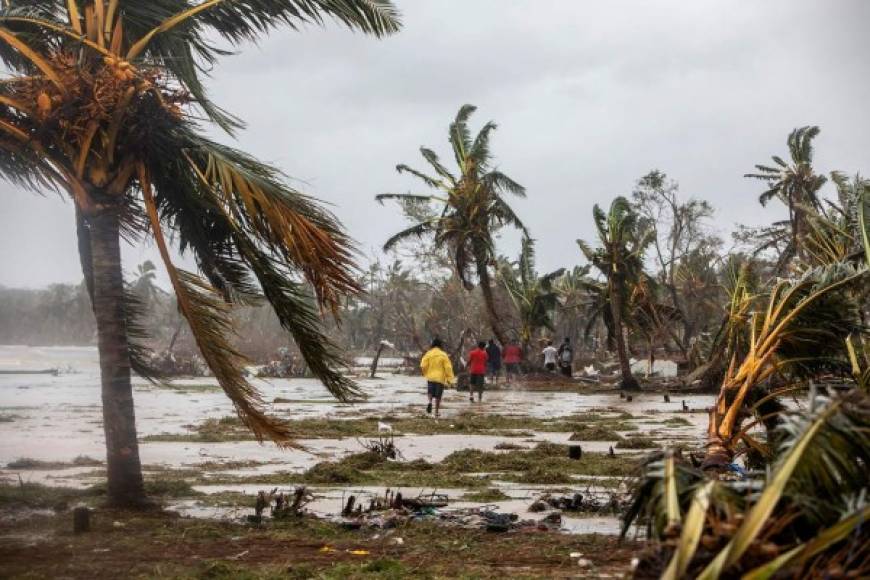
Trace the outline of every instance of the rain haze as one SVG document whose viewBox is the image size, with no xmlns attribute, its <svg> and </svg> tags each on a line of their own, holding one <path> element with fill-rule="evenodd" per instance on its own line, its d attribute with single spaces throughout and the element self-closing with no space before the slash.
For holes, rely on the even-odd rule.
<svg viewBox="0 0 870 580">
<path fill-rule="evenodd" d="M 866 49 L 866 25 L 870 20 L 870 1 L 785 0 L 761 2 L 705 1 L 612 2 L 468 0 L 398 1 L 405 27 L 398 35 L 381 41 L 351 33 L 332 23 L 296 33 L 280 30 L 257 47 L 247 47 L 212 70 L 211 93 L 217 102 L 249 123 L 234 144 L 277 165 L 296 180 L 297 187 L 329 203 L 366 256 L 376 255 L 385 239 L 405 223 L 396 205 L 374 203 L 376 193 L 419 190 L 418 183 L 394 172 L 401 162 L 423 169 L 418 146 L 429 145 L 449 160 L 446 130 L 457 109 L 466 102 L 479 106 L 472 127 L 492 119 L 500 124 L 492 146 L 500 168 L 527 188 L 529 198 L 509 200 L 537 239 L 540 270 L 582 261 L 573 240 L 593 237 L 591 207 L 630 192 L 637 177 L 656 167 L 680 183 L 682 195 L 709 199 L 717 210 L 716 227 L 726 239 L 736 223 L 759 224 L 786 216 L 781 205 L 762 210 L 757 201 L 761 185 L 741 177 L 755 164 L 785 152 L 785 137 L 794 127 L 815 123 L 823 129 L 815 144 L 818 170 L 870 171 L 870 122 L 868 118 L 870 54 Z M 0 183 L 5 202 L 0 221 L 0 285 L 31 287 L 80 280 L 72 204 L 49 191 L 42 197 Z M 157 255 L 152 244 L 125 250 L 126 269 Z M 507 235 L 498 250 L 513 255 L 519 243 Z"/>
</svg>

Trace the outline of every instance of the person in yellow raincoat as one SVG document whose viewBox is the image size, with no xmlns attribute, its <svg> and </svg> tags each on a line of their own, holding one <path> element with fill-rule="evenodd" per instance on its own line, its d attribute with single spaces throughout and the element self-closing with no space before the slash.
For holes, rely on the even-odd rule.
<svg viewBox="0 0 870 580">
<path fill-rule="evenodd" d="M 421 371 L 427 382 L 427 390 L 428 398 L 427 413 L 431 413 L 435 401 L 435 417 L 440 416 L 440 405 L 444 389 L 454 382 L 454 374 L 449 357 L 443 349 L 443 343 L 438 337 L 432 341 L 431 347 L 425 354 L 421 361 Z"/>
</svg>

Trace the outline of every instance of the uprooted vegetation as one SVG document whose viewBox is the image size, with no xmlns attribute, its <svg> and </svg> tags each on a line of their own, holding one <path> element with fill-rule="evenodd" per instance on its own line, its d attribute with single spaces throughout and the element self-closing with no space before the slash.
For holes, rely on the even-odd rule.
<svg viewBox="0 0 870 580">
<path fill-rule="evenodd" d="M 435 421 L 428 417 L 387 415 L 383 416 L 347 419 L 316 418 L 287 421 L 290 436 L 297 439 L 338 439 L 348 437 L 376 437 L 379 432 L 379 423 L 388 423 L 395 434 L 431 435 L 449 433 L 460 433 L 472 435 L 495 435 L 507 437 L 528 437 L 534 432 L 565 432 L 575 434 L 575 440 L 587 440 L 618 441 L 621 437 L 618 432 L 636 430 L 637 426 L 629 421 L 634 418 L 630 413 L 607 411 L 591 412 L 552 419 L 521 416 L 462 413 L 449 419 Z M 188 425 L 189 433 L 149 435 L 142 439 L 147 442 L 165 441 L 170 442 L 217 442 L 250 440 L 254 437 L 239 418 L 234 416 L 226 416 L 219 419 L 211 418 L 197 425 Z"/>
</svg>

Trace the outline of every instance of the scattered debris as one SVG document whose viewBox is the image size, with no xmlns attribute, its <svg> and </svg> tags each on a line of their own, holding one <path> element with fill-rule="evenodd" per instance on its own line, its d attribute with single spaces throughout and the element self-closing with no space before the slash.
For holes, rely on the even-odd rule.
<svg viewBox="0 0 870 580">
<path fill-rule="evenodd" d="M 255 375 L 260 378 L 295 378 L 307 376 L 308 372 L 307 366 L 300 356 L 290 351 L 290 349 L 285 347 L 278 349 L 277 354 L 278 358 L 269 362 L 258 369 Z"/>
<path fill-rule="evenodd" d="M 394 436 L 391 428 L 384 434 L 380 427 L 386 424 L 378 423 L 380 436 L 376 439 L 372 439 L 365 441 L 359 441 L 360 445 L 369 451 L 384 459 L 397 461 L 405 459 L 395 444 Z"/>
<path fill-rule="evenodd" d="M 582 493 L 578 492 L 568 495 L 557 495 L 546 493 L 538 497 L 529 507 L 529 512 L 538 513 L 553 509 L 563 512 L 608 513 L 618 512 L 622 508 L 624 501 L 624 494 L 615 492 L 605 492 L 588 489 Z"/>
</svg>

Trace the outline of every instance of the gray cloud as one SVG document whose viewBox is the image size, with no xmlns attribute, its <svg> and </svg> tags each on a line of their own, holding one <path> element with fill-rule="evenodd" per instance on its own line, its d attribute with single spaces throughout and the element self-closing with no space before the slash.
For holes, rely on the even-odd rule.
<svg viewBox="0 0 870 580">
<path fill-rule="evenodd" d="M 763 210 L 757 204 L 758 185 L 740 177 L 755 164 L 783 151 L 786 134 L 797 125 L 820 124 L 816 159 L 821 170 L 869 171 L 870 125 L 865 111 L 870 98 L 869 59 L 864 28 L 870 19 L 870 3 L 857 0 L 696 1 L 442 0 L 398 0 L 406 25 L 401 34 L 381 42 L 331 26 L 301 33 L 281 32 L 223 62 L 213 73 L 212 92 L 217 101 L 250 123 L 236 144 L 282 167 L 305 190 L 329 202 L 365 252 L 376 248 L 403 223 L 397 208 L 373 203 L 375 193 L 416 189 L 418 184 L 394 173 L 395 163 L 419 164 L 418 146 L 429 145 L 447 157 L 446 127 L 459 105 L 469 102 L 479 106 L 476 123 L 494 119 L 500 124 L 493 146 L 501 168 L 527 187 L 530 197 L 513 203 L 539 240 L 539 267 L 549 268 L 581 261 L 572 240 L 592 237 L 591 206 L 629 192 L 635 179 L 650 169 L 659 167 L 681 183 L 683 194 L 707 198 L 719 209 L 717 226 L 726 234 L 735 222 L 762 223 L 784 215 L 777 207 Z M 71 204 L 18 192 L 0 184 L 6 202 L 0 222 L 0 285 L 34 285 L 79 279 Z M 154 253 L 147 248 L 127 251 L 127 268 Z M 507 235 L 503 251 L 514 253 L 516 241 Z"/>
</svg>

